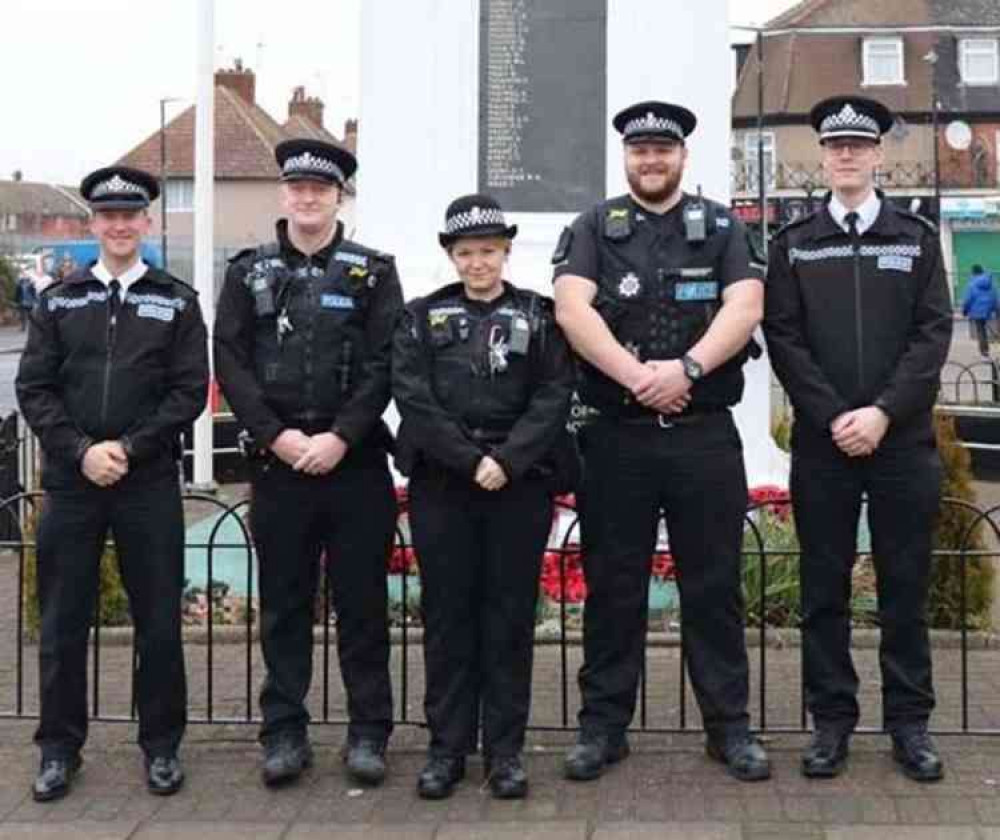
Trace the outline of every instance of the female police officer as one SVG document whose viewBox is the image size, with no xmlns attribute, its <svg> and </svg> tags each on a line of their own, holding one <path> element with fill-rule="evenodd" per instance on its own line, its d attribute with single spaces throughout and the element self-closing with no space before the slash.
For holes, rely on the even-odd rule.
<svg viewBox="0 0 1000 840">
<path fill-rule="evenodd" d="M 528 781 L 520 760 L 529 707 L 534 615 L 541 558 L 552 521 L 550 453 L 564 431 L 574 373 L 568 349 L 552 318 L 550 300 L 503 282 L 501 276 L 517 226 L 507 226 L 498 203 L 487 195 L 469 195 L 453 201 L 446 212 L 446 230 L 438 236 L 462 280 L 409 303 L 393 340 L 393 392 L 402 418 L 398 462 L 410 476 L 410 514 L 413 538 L 421 569 L 425 627 L 426 713 L 431 733 L 429 760 L 418 780 L 419 796 L 434 799 L 447 797 L 464 774 L 464 756 L 476 750 L 480 720 L 486 771 L 494 797 L 524 797 Z"/>
</svg>

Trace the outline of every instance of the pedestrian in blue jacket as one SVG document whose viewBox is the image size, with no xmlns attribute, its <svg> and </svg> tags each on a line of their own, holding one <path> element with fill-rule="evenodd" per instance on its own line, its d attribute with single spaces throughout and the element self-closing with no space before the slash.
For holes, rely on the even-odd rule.
<svg viewBox="0 0 1000 840">
<path fill-rule="evenodd" d="M 990 319 L 1000 314 L 997 293 L 990 274 L 981 265 L 977 264 L 972 267 L 970 280 L 965 293 L 962 306 L 963 312 L 973 326 L 978 342 L 981 356 L 989 357 L 989 350 L 987 326 Z"/>
</svg>

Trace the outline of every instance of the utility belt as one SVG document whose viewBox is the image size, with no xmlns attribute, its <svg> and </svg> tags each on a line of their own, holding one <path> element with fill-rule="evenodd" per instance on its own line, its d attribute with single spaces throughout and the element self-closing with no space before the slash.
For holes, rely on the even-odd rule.
<svg viewBox="0 0 1000 840">
<path fill-rule="evenodd" d="M 715 407 L 696 410 L 675 415 L 650 412 L 634 415 L 609 416 L 603 413 L 599 420 L 632 426 L 658 427 L 664 429 L 679 427 L 696 426 L 730 414 L 729 408 L 723 407 Z"/>
</svg>

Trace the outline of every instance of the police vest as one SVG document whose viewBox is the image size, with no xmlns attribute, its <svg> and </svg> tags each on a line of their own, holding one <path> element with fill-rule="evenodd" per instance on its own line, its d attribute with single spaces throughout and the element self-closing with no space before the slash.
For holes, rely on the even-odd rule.
<svg viewBox="0 0 1000 840">
<path fill-rule="evenodd" d="M 730 234 L 729 219 L 708 202 L 707 236 L 703 243 L 693 244 L 675 236 L 666 237 L 651 223 L 636 219 L 637 211 L 628 197 L 609 200 L 598 208 L 600 275 L 594 305 L 617 340 L 640 361 L 678 359 L 702 338 L 722 305 L 722 286 L 718 271 Z M 741 367 L 746 355 L 741 353 L 694 384 L 689 411 L 709 410 L 728 406 L 740 401 L 743 385 Z M 584 402 L 609 415 L 628 415 L 646 412 L 627 390 L 593 366 L 583 362 L 581 391 Z"/>
<path fill-rule="evenodd" d="M 386 258 L 344 241 L 332 253 L 325 269 L 308 263 L 296 268 L 289 266 L 275 242 L 256 249 L 243 281 L 254 300 L 255 372 L 267 400 L 285 420 L 330 421 L 355 388 L 367 353 L 365 326 L 371 291 L 377 284 Z"/>
<path fill-rule="evenodd" d="M 541 296 L 525 290 L 515 289 L 496 308 L 488 310 L 468 301 L 463 294 L 461 284 L 452 284 L 413 304 L 418 336 L 428 357 L 432 389 L 443 408 L 460 420 L 473 439 L 490 444 L 501 443 L 527 408 L 536 382 L 535 373 L 542 354 L 547 322 L 551 320 L 551 303 Z"/>
</svg>

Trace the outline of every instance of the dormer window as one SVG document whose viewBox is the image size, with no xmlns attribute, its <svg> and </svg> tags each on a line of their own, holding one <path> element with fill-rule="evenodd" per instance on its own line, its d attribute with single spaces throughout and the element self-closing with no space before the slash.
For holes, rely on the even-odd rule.
<svg viewBox="0 0 1000 840">
<path fill-rule="evenodd" d="M 891 85 L 905 85 L 903 39 L 898 37 L 877 37 L 875 38 L 866 38 L 863 43 L 863 85 L 868 86 Z"/>
<path fill-rule="evenodd" d="M 969 38 L 960 40 L 959 49 L 959 66 L 962 83 L 969 85 L 997 85 L 1000 75 L 1000 56 L 998 56 L 998 41 L 994 39 Z"/>
</svg>

